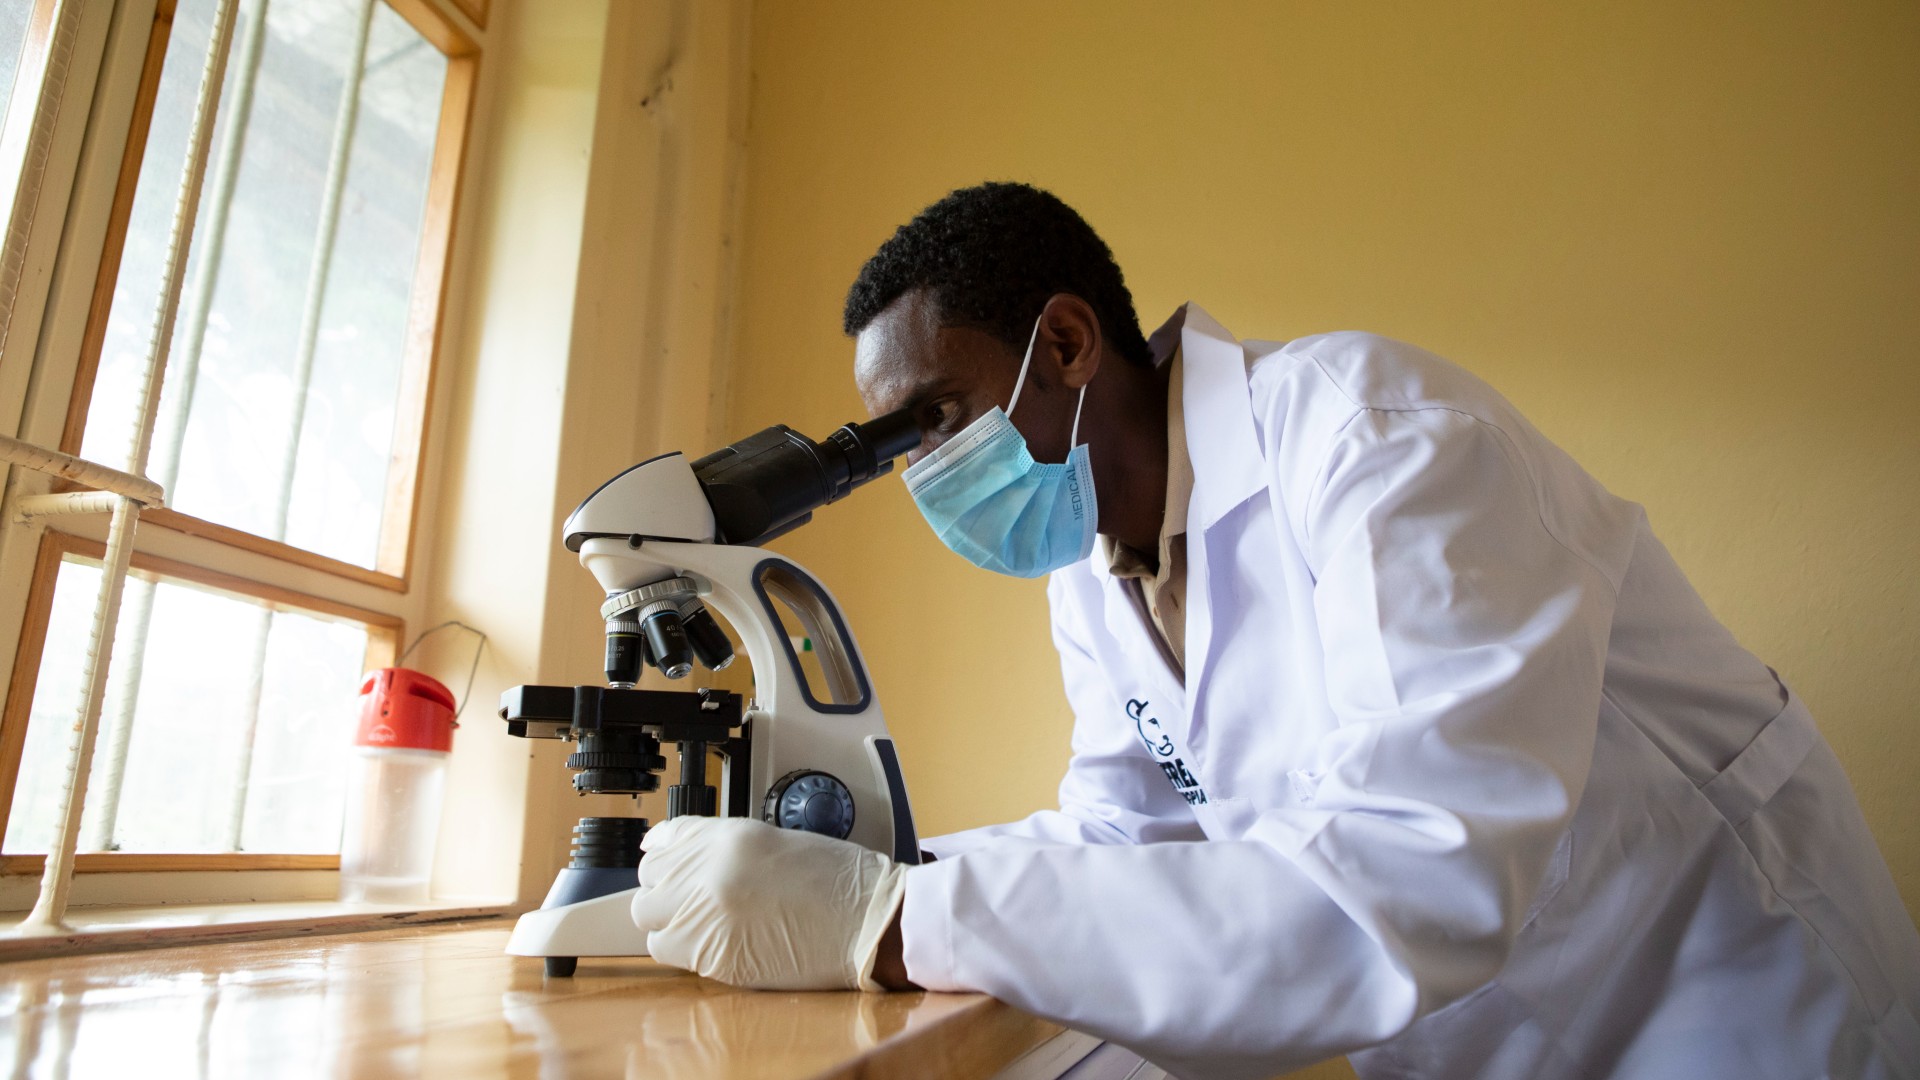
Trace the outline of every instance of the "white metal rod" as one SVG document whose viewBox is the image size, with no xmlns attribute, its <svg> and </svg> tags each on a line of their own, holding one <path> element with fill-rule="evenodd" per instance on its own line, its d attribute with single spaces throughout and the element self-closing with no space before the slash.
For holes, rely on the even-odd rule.
<svg viewBox="0 0 1920 1080">
<path fill-rule="evenodd" d="M 314 250 L 312 254 L 295 361 L 290 422 L 267 536 L 283 541 L 289 517 L 293 484 L 311 384 L 321 316 L 327 289 L 332 253 L 355 127 L 373 8 L 372 0 L 359 0 L 354 49 L 351 53 L 338 108 Z"/>
<path fill-rule="evenodd" d="M 77 849 L 88 778 L 121 598 L 131 558 L 134 533 L 137 527 L 139 503 L 120 497 L 111 519 L 94 620 L 84 664 L 85 675 L 78 704 L 78 722 L 74 725 L 57 843 L 47 854 L 37 903 L 17 931 L 24 934 L 65 932 L 64 919 L 71 891 L 73 862 Z"/>
<path fill-rule="evenodd" d="M 44 60 L 37 72 L 29 68 L 36 58 L 22 55 L 15 86 L 37 86 L 37 97 L 22 149 L 17 143 L 4 148 L 16 152 L 0 155 L 0 171 L 8 171 L 17 155 L 19 162 L 16 179 L 4 203 L 8 212 L 4 242 L 0 249 L 0 357 L 9 357 L 6 350 L 41 191 L 84 7 L 78 0 L 62 0 L 52 14 L 52 25 Z M 9 42 L 6 47 L 19 48 L 19 44 Z M 25 343 L 30 350 L 34 342 Z"/>
<path fill-rule="evenodd" d="M 138 402 L 129 471 L 145 473 L 188 260 L 189 249 L 209 157 L 214 120 L 229 54 L 237 7 L 236 0 L 219 0 L 190 131 L 186 167 L 176 202 L 165 262 L 162 288 L 149 341 L 149 359 Z"/>
<path fill-rule="evenodd" d="M 252 116 L 252 104 L 265 40 L 268 0 L 244 0 L 231 95 L 224 110 L 226 121 L 212 164 L 206 196 L 207 216 L 191 281 L 181 300 L 186 308 L 179 334 L 182 341 L 169 374 L 174 387 L 164 422 L 156 422 L 154 437 L 159 443 L 151 457 L 148 473 L 169 490 L 176 490 L 184 443 L 197 389 L 200 362 L 213 299 L 224 261 L 227 226 Z M 138 708 L 156 586 L 150 582 L 136 582 L 127 601 L 125 666 L 110 695 L 105 720 L 105 742 L 101 790 L 89 841 L 96 850 L 112 850 L 116 844 L 120 800 L 134 718 Z"/>
<path fill-rule="evenodd" d="M 242 847 L 245 812 L 250 786 L 264 687 L 264 671 L 274 613 L 269 607 L 257 608 L 251 639 L 251 653 L 245 665 L 238 670 L 248 673 L 248 679 L 242 726 L 234 750 L 236 763 L 235 782 L 230 789 L 226 825 L 225 845 L 227 851 L 238 852 Z"/>
<path fill-rule="evenodd" d="M 120 677 L 109 684 L 109 694 L 102 718 L 102 736 L 105 741 L 101 780 L 88 837 L 89 850 L 106 851 L 117 850 L 117 833 L 121 792 L 132 731 L 132 722 L 144 674 L 144 659 L 149 635 L 157 586 L 154 581 L 135 576 L 129 583 L 129 591 L 123 603 L 124 649 L 121 653 L 127 660 Z"/>
<path fill-rule="evenodd" d="M 175 392 L 169 404 L 168 422 L 155 428 L 161 443 L 149 473 L 170 490 L 176 485 L 185 435 L 197 387 L 200 361 L 213 298 L 223 263 L 225 236 L 247 133 L 250 127 L 253 97 L 266 34 L 267 0 L 246 0 L 245 23 L 237 48 L 239 65 L 234 74 L 233 90 L 207 196 L 208 218 L 192 280 L 182 299 L 186 307 L 175 371 L 171 372 Z"/>
<path fill-rule="evenodd" d="M 372 0 L 359 0 L 355 37 L 338 104 L 321 207 L 311 259 L 296 354 L 290 420 L 267 535 L 274 540 L 285 540 L 301 441 L 335 239 L 356 124 L 373 10 Z M 270 611 L 263 611 L 255 628 L 248 668 L 252 683 L 234 749 L 237 756 L 236 781 L 229 795 L 228 818 L 228 850 L 239 850 L 259 724 L 265 659 L 272 620 Z"/>
<path fill-rule="evenodd" d="M 4 435 L 0 435 L 0 461 L 68 479 L 99 490 L 125 496 L 152 508 L 164 505 L 164 491 L 160 485 L 144 477 L 105 466 Z"/>
<path fill-rule="evenodd" d="M 85 659 L 81 706 L 68 770 L 68 784 L 57 841 L 50 847 L 35 908 L 16 931 L 23 934 L 66 933 L 64 921 L 71 890 L 74 856 L 77 850 L 87 784 L 105 690 L 119 608 L 130 561 L 139 505 L 130 497 L 116 507 L 109 530 L 102 582 L 94 613 L 90 648 Z M 219 0 L 190 130 L 186 169 L 177 196 L 161 292 L 139 401 L 129 472 L 137 475 L 145 469 L 202 185 L 204 181 L 214 119 L 228 57 L 237 6 L 235 0 Z"/>
<path fill-rule="evenodd" d="M 81 491 L 23 496 L 16 499 L 13 506 L 15 523 L 31 524 L 49 517 L 80 514 L 110 513 L 124 496 L 105 491 Z"/>
</svg>

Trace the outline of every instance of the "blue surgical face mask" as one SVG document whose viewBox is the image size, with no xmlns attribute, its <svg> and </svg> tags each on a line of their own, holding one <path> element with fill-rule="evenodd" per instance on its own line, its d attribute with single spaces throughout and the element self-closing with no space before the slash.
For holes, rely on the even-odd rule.
<svg viewBox="0 0 1920 1080">
<path fill-rule="evenodd" d="M 927 521 L 950 549 L 982 568 L 1017 577 L 1037 577 L 1085 558 L 1092 548 L 1098 519 L 1088 447 L 1077 443 L 1077 429 L 1085 388 L 1076 407 L 1068 458 L 1063 464 L 1036 463 L 1024 438 L 1009 419 L 1023 388 L 1039 327 L 1037 320 L 1011 401 L 1005 411 L 996 406 L 903 473 L 904 482 Z"/>
</svg>

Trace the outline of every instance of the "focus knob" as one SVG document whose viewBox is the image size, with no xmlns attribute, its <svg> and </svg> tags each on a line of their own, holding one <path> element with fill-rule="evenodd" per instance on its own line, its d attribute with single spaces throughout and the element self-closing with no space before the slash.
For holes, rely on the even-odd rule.
<svg viewBox="0 0 1920 1080">
<path fill-rule="evenodd" d="M 796 829 L 842 839 L 850 835 L 854 822 L 854 803 L 849 789 L 833 775 L 813 770 L 796 770 L 777 780 L 768 791 L 763 812 L 765 820 L 781 828 Z"/>
</svg>

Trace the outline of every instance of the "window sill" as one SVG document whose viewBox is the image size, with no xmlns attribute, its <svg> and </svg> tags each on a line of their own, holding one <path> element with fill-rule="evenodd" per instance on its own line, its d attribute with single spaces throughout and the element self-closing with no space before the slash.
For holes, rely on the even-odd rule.
<svg viewBox="0 0 1920 1080">
<path fill-rule="evenodd" d="M 465 899 L 447 899 L 412 905 L 351 904 L 335 901 L 301 901 L 76 908 L 68 911 L 69 932 L 22 936 L 17 929 L 25 914 L 13 911 L 0 916 L 0 962 L 80 954 L 114 952 L 287 937 L 318 936 L 496 918 L 514 910 L 508 905 Z"/>
</svg>

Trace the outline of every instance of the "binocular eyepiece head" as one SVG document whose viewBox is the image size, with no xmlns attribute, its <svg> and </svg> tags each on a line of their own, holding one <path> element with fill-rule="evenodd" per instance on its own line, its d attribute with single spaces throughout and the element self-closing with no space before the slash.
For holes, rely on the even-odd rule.
<svg viewBox="0 0 1920 1080">
<path fill-rule="evenodd" d="M 915 447 L 922 439 L 912 411 L 904 409 L 868 421 L 848 423 L 817 442 L 782 424 L 768 428 L 694 461 L 691 465 L 712 510 L 718 540 L 726 544 L 759 545 L 806 523 L 814 510 L 891 471 L 893 459 Z"/>
</svg>

